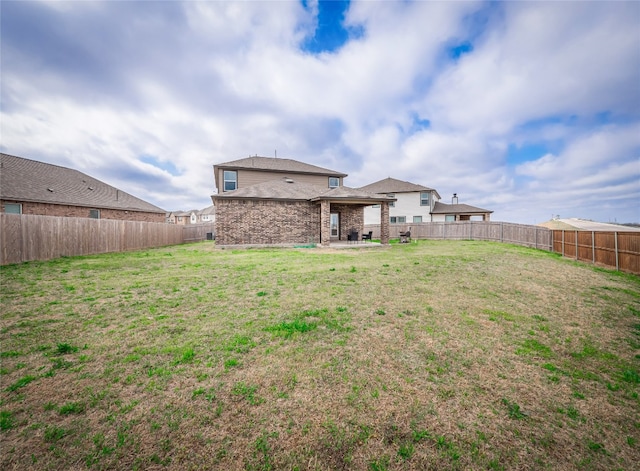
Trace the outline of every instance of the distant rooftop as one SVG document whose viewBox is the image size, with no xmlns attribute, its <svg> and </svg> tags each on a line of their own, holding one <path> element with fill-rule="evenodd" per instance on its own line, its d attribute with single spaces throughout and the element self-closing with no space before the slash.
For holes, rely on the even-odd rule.
<svg viewBox="0 0 640 471">
<path fill-rule="evenodd" d="M 421 185 L 388 177 L 388 178 L 360 187 L 360 189 L 368 192 L 381 194 L 417 192 L 424 192 L 435 191 L 439 199 L 440 195 L 434 189 Z"/>
<path fill-rule="evenodd" d="M 493 213 L 493 211 L 465 204 L 449 204 L 438 202 L 436 202 L 433 209 L 432 214 L 458 214 L 489 213 Z"/>
<path fill-rule="evenodd" d="M 627 226 L 618 224 L 604 223 L 588 220 L 576 218 L 568 218 L 564 219 L 554 219 L 537 225 L 550 229 L 555 230 L 601 231 L 628 232 L 640 232 L 640 227 Z"/>
</svg>

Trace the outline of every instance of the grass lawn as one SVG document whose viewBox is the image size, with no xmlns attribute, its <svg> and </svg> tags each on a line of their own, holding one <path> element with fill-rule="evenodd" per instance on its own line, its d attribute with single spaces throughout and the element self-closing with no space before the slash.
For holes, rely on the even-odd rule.
<svg viewBox="0 0 640 471">
<path fill-rule="evenodd" d="M 364 250 L 290 249 L 219 250 L 208 242 L 131 253 L 69 258 L 0 268 L 2 312 L 0 338 L 0 469 L 245 469 L 249 470 L 596 469 L 640 469 L 640 278 L 564 260 L 553 254 L 499 243 L 460 241 L 421 241 L 411 244 Z"/>
</svg>

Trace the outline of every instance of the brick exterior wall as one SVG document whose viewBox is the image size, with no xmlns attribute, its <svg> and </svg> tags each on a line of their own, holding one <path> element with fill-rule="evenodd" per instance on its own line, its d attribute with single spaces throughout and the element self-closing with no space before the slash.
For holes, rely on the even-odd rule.
<svg viewBox="0 0 640 471">
<path fill-rule="evenodd" d="M 258 245 L 320 243 L 320 220 L 321 208 L 320 204 L 304 201 L 237 200 L 229 199 L 219 199 L 215 201 L 216 211 L 215 231 L 217 245 L 243 245 L 254 244 Z"/>
<path fill-rule="evenodd" d="M 355 205 L 335 204 L 331 203 L 330 213 L 339 213 L 340 221 L 340 225 L 339 240 L 343 241 L 347 241 L 348 234 L 352 230 L 358 231 L 360 239 L 362 235 L 364 226 L 364 206 Z"/>
<path fill-rule="evenodd" d="M 98 209 L 100 212 L 100 219 L 108 219 L 125 220 L 149 222 L 165 223 L 165 213 L 153 213 L 133 211 L 75 206 L 50 204 L 46 203 L 38 203 L 3 200 L 1 203 L 2 212 L 5 212 L 4 203 L 20 203 L 22 206 L 22 214 L 41 215 L 65 217 L 73 217 L 88 218 L 90 209 Z"/>
<path fill-rule="evenodd" d="M 389 244 L 390 235 L 389 220 L 389 214 L 390 210 L 388 201 L 381 203 L 381 219 L 382 223 L 381 224 L 381 243 L 387 245 L 385 244 Z"/>
</svg>

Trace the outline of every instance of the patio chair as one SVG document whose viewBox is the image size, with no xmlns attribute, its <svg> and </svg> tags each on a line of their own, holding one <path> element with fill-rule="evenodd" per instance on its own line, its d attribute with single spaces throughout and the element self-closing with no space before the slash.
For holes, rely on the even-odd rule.
<svg viewBox="0 0 640 471">
<path fill-rule="evenodd" d="M 400 238 L 400 243 L 407 243 L 411 242 L 411 229 L 409 226 L 409 230 L 405 231 L 407 232 L 402 232 L 399 234 Z"/>
<path fill-rule="evenodd" d="M 362 241 L 366 242 L 367 240 L 371 241 L 372 239 L 372 231 L 369 231 L 368 234 L 363 234 L 362 237 Z"/>
<path fill-rule="evenodd" d="M 358 231 L 353 230 L 347 235 L 347 239 L 350 243 L 351 242 L 357 243 L 359 240 L 359 235 Z"/>
</svg>

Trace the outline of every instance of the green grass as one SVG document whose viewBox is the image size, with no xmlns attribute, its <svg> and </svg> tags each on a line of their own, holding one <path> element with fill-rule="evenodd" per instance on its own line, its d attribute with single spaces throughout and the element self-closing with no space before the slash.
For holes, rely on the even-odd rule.
<svg viewBox="0 0 640 471">
<path fill-rule="evenodd" d="M 420 241 L 370 250 L 278 249 L 217 250 L 211 242 L 118 254 L 68 258 L 0 267 L 0 301 L 3 307 L 0 328 L 1 469 L 236 469 L 243 470 L 313 469 L 397 470 L 404 469 L 639 469 L 640 417 L 640 278 L 566 261 L 553 254 L 504 244 L 468 241 Z"/>
</svg>

